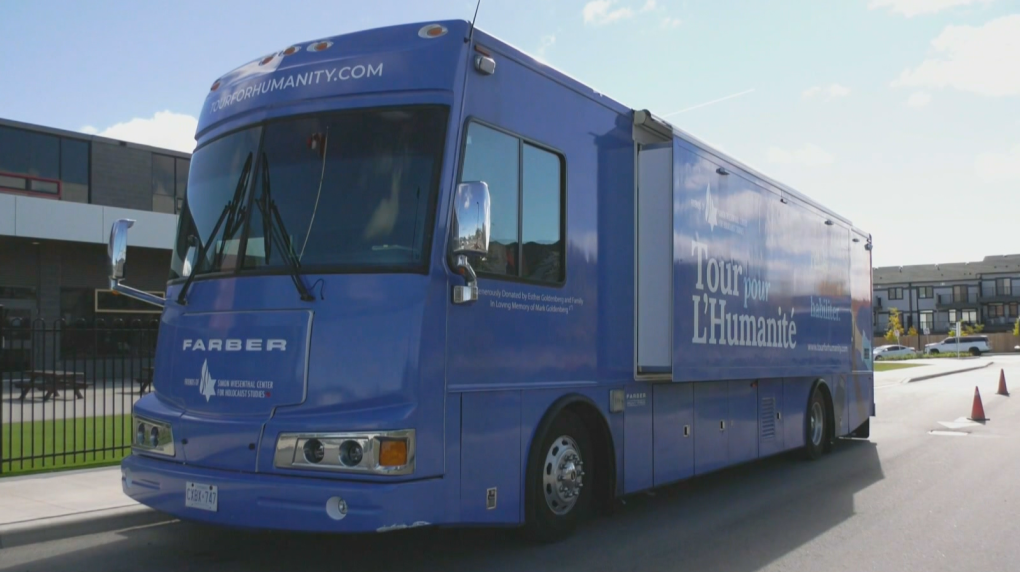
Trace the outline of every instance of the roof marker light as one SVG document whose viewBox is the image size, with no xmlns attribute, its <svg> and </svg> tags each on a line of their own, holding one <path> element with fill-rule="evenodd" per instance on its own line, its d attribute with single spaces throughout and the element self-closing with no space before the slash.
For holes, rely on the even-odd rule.
<svg viewBox="0 0 1020 572">
<path fill-rule="evenodd" d="M 306 49 L 311 52 L 318 52 L 323 51 L 327 49 L 332 46 L 333 42 L 326 40 L 310 44 Z"/>
<path fill-rule="evenodd" d="M 290 46 L 281 53 L 285 56 L 293 55 L 293 54 L 298 52 L 302 49 L 301 48 L 300 46 Z"/>
<path fill-rule="evenodd" d="M 211 87 L 211 91 L 215 91 L 219 88 L 220 84 L 220 82 L 218 79 Z"/>
<path fill-rule="evenodd" d="M 418 35 L 423 38 L 430 39 L 439 37 L 445 35 L 447 32 L 447 28 L 439 24 L 433 24 L 431 25 L 426 25 L 420 29 Z"/>
<path fill-rule="evenodd" d="M 265 65 L 271 62 L 276 56 L 276 54 L 272 54 L 263 58 L 259 63 L 260 66 Z"/>
</svg>

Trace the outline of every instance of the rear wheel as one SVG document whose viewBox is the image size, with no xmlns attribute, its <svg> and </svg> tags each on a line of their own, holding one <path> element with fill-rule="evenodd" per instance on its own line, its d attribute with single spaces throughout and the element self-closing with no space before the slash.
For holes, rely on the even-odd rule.
<svg viewBox="0 0 1020 572">
<path fill-rule="evenodd" d="M 580 519 L 588 513 L 594 492 L 590 485 L 593 481 L 593 469 L 595 465 L 591 442 L 587 429 L 579 417 L 570 411 L 562 411 L 543 433 L 536 437 L 527 472 L 526 509 L 526 531 L 532 539 L 542 542 L 550 542 L 562 539 L 570 535 L 576 527 Z"/>
<path fill-rule="evenodd" d="M 981 353 L 979 349 L 975 347 L 971 347 L 969 351 L 972 356 L 980 356 Z"/>
<path fill-rule="evenodd" d="M 827 405 L 820 385 L 816 385 L 812 392 L 805 420 L 805 452 L 808 459 L 815 460 L 821 457 L 825 451 L 828 438 L 828 422 Z"/>
<path fill-rule="evenodd" d="M 929 353 L 934 355 L 939 354 L 939 350 L 935 349 L 931 349 Z"/>
</svg>

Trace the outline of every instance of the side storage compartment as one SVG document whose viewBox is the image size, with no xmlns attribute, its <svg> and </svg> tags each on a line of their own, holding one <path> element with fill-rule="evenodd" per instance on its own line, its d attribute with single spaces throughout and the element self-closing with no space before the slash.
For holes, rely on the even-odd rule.
<svg viewBox="0 0 1020 572">
<path fill-rule="evenodd" d="M 468 523 L 515 523 L 520 521 L 521 463 L 520 427 L 521 409 L 521 391 L 497 391 L 493 392 L 470 392 L 462 394 L 461 457 L 461 521 Z"/>
<path fill-rule="evenodd" d="M 728 436 L 727 430 L 729 413 L 728 394 L 728 382 L 703 382 L 694 384 L 695 422 L 695 474 L 708 473 L 726 466 L 728 450 L 727 442 Z"/>
<path fill-rule="evenodd" d="M 783 412 L 784 405 L 783 394 L 783 379 L 778 379 L 760 380 L 758 393 L 759 397 L 758 415 L 759 421 L 759 457 L 765 457 L 779 453 L 785 450 L 783 425 L 784 421 Z"/>
<path fill-rule="evenodd" d="M 693 384 L 657 384 L 653 386 L 654 408 L 654 485 L 659 486 L 689 477 L 694 474 L 694 388 Z"/>
</svg>

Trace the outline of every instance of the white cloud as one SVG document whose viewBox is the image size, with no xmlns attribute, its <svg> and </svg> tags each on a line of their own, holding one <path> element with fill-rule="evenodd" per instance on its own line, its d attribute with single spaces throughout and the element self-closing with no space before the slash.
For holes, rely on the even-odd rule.
<svg viewBox="0 0 1020 572">
<path fill-rule="evenodd" d="M 665 29 L 671 29 L 679 27 L 682 23 L 682 20 L 678 18 L 666 17 L 661 22 L 661 27 Z"/>
<path fill-rule="evenodd" d="M 788 150 L 775 147 L 769 147 L 767 154 L 767 159 L 769 163 L 784 165 L 817 166 L 833 164 L 834 159 L 833 155 L 812 144 L 808 144 L 798 149 L 792 150 Z"/>
<path fill-rule="evenodd" d="M 999 96 L 1020 95 L 1020 73 L 1015 73 L 1020 67 L 1020 13 L 993 20 L 980 27 L 968 26 L 949 26 L 931 43 L 937 56 L 926 60 L 914 69 L 904 70 L 898 79 L 892 82 L 892 87 L 916 87 L 939 88 L 951 87 L 959 90 L 987 96 Z"/>
<path fill-rule="evenodd" d="M 542 37 L 540 41 L 540 45 L 536 52 L 536 58 L 541 61 L 545 61 L 545 56 L 547 49 L 555 44 L 556 40 L 555 35 L 547 35 Z"/>
<path fill-rule="evenodd" d="M 923 14 L 932 14 L 956 7 L 977 4 L 989 4 L 996 0 L 872 0 L 869 5 L 869 9 L 889 8 L 892 12 L 902 14 L 907 18 Z"/>
<path fill-rule="evenodd" d="M 648 0 L 645 4 L 640 10 L 642 13 L 650 11 L 655 10 L 657 6 L 656 0 Z"/>
<path fill-rule="evenodd" d="M 118 123 L 100 132 L 91 126 L 83 128 L 83 132 L 95 134 L 104 137 L 169 149 L 190 153 L 194 150 L 196 143 L 194 138 L 197 127 L 197 119 L 189 115 L 175 113 L 168 111 L 156 112 L 152 118 L 135 118 L 125 122 Z"/>
<path fill-rule="evenodd" d="M 985 182 L 991 183 L 1020 182 L 1020 145 L 1016 145 L 1010 150 L 1004 153 L 990 153 L 979 155 L 975 162 L 975 167 L 978 177 Z"/>
<path fill-rule="evenodd" d="M 927 106 L 931 102 L 932 98 L 931 94 L 924 92 L 916 92 L 909 97 L 907 101 L 907 106 L 918 108 Z"/>
<path fill-rule="evenodd" d="M 850 91 L 847 87 L 834 83 L 827 86 L 814 86 L 808 89 L 803 92 L 803 96 L 806 100 L 824 93 L 827 100 L 849 96 Z"/>
<path fill-rule="evenodd" d="M 608 24 L 616 21 L 632 17 L 634 15 L 632 8 L 624 7 L 611 10 L 612 6 L 616 4 L 616 0 L 592 0 L 585 5 L 583 9 L 583 15 L 585 24 L 592 23 L 598 25 Z"/>
<path fill-rule="evenodd" d="M 90 126 L 83 126 L 79 131 L 86 134 L 93 135 L 98 133 L 98 130 L 93 126 L 88 125 Z"/>
</svg>

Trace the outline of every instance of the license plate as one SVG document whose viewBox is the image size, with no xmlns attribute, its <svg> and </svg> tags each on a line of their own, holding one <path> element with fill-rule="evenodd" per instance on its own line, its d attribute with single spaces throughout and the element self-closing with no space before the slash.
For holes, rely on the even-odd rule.
<svg viewBox="0 0 1020 572">
<path fill-rule="evenodd" d="M 207 511 L 216 512 L 218 508 L 218 486 L 210 485 L 192 482 L 187 482 L 186 487 L 186 506 L 189 507 Z"/>
</svg>

